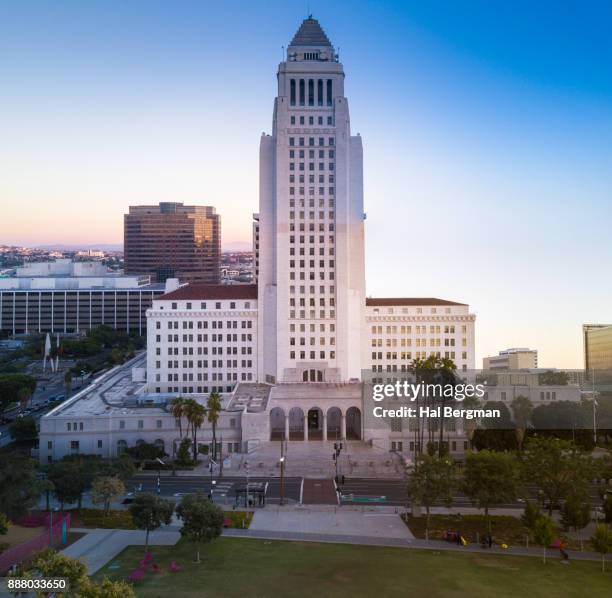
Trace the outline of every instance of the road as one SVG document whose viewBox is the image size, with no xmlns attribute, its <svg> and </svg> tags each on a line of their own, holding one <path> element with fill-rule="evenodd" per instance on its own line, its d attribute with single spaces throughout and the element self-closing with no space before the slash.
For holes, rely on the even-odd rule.
<svg viewBox="0 0 612 598">
<path fill-rule="evenodd" d="M 342 495 L 342 504 L 348 505 L 371 504 L 382 504 L 392 506 L 408 506 L 405 480 L 392 479 L 364 478 L 346 478 L 344 485 L 340 484 Z M 211 487 L 210 476 L 170 476 L 165 473 L 160 477 L 161 496 L 178 498 L 177 494 L 198 492 L 198 490 L 208 494 Z M 222 502 L 226 499 L 233 504 L 236 488 L 244 488 L 246 484 L 246 477 L 215 477 L 215 498 Z M 250 482 L 268 483 L 266 499 L 270 504 L 278 504 L 280 497 L 280 477 L 250 477 Z M 158 478 L 154 475 L 138 475 L 126 483 L 127 490 L 132 490 L 142 484 L 142 491 L 156 492 Z M 287 477 L 285 481 L 285 497 L 292 501 L 299 502 L 302 477 Z M 472 507 L 475 505 L 464 495 L 458 492 L 453 499 L 453 508 Z M 502 508 L 524 508 L 524 501 L 518 500 L 510 503 L 496 506 Z M 593 486 L 591 492 L 592 502 L 596 505 L 602 504 L 597 491 L 597 487 Z M 530 490 L 535 496 L 535 487 Z M 439 506 L 444 506 L 441 502 Z"/>
<path fill-rule="evenodd" d="M 182 494 L 194 493 L 200 491 L 207 495 L 211 492 L 211 480 L 209 476 L 172 476 L 164 473 L 160 479 L 160 495 L 166 497 L 173 497 L 178 499 Z M 246 488 L 246 477 L 223 477 L 213 476 L 215 501 L 233 503 L 236 495 L 236 488 Z M 280 500 L 281 489 L 280 478 L 249 477 L 249 484 L 259 483 L 268 484 L 266 495 L 266 501 L 271 504 L 278 504 Z M 157 492 L 157 475 L 141 475 L 134 477 L 126 482 L 126 487 L 129 491 L 136 490 L 148 492 Z M 284 484 L 284 495 L 286 499 L 295 502 L 299 502 L 301 489 L 302 478 L 296 477 L 286 477 Z"/>
<path fill-rule="evenodd" d="M 64 381 L 64 371 L 61 371 L 56 374 L 51 374 L 50 380 L 38 381 L 36 389 L 28 405 L 28 407 L 34 411 L 30 414 L 38 424 L 40 418 L 58 404 L 50 405 L 45 405 L 45 401 L 53 397 L 61 396 L 65 396 L 66 392 Z M 10 423 L 0 425 L 0 447 L 6 446 L 12 441 L 9 431 Z M 14 420 L 22 409 L 18 407 L 5 413 L 4 416 Z M 71 389 L 71 395 L 80 390 L 82 387 L 80 378 L 76 378 Z M 88 380 L 84 380 L 84 386 L 88 384 Z"/>
</svg>

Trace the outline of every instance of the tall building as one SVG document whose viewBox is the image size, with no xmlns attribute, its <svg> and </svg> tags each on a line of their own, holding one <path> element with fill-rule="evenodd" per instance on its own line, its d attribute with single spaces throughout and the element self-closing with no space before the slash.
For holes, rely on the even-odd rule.
<svg viewBox="0 0 612 598">
<path fill-rule="evenodd" d="M 183 282 L 218 284 L 220 275 L 221 231 L 220 218 L 213 207 L 205 206 L 186 206 L 181 203 L 165 202 L 155 206 L 130 206 L 128 214 L 124 214 L 124 257 L 126 274 L 150 274 L 160 283 L 169 278 L 178 278 Z"/>
<path fill-rule="evenodd" d="M 483 358 L 483 370 L 508 370 L 535 369 L 538 367 L 537 356 L 537 350 L 525 348 L 510 348 L 506 350 L 500 351 L 498 355 Z"/>
<path fill-rule="evenodd" d="M 253 220 L 253 243 L 256 285 L 191 284 L 156 298 L 147 313 L 146 383 L 105 413 L 107 434 L 103 437 L 91 421 L 97 444 L 112 455 L 145 438 L 170 448 L 180 436 L 173 418 L 166 416 L 171 398 L 188 395 L 203 403 L 213 389 L 222 395 L 227 452 L 257 450 L 273 439 L 304 442 L 340 439 L 363 441 L 369 464 L 378 449 L 414 454 L 414 430 L 407 418 L 388 421 L 375 417 L 367 386 L 374 381 L 387 383 L 408 375 L 413 361 L 433 356 L 452 358 L 463 379 L 474 375 L 475 318 L 468 304 L 434 298 L 365 298 L 364 226 L 361 137 L 351 135 L 348 102 L 344 94 L 344 72 L 331 42 L 315 19 L 307 18 L 298 29 L 277 72 L 278 90 L 274 103 L 272 133 L 260 139 L 260 207 Z M 58 458 L 76 441 L 75 424 L 82 412 L 86 430 L 93 403 L 102 411 L 103 400 L 94 398 L 79 410 L 77 398 L 41 423 L 41 459 Z M 459 456 L 468 446 L 461 424 L 449 421 L 447 440 L 451 454 Z M 202 443 L 210 441 L 209 429 L 202 429 Z M 278 465 L 277 446 L 272 447 L 274 468 Z"/>
<path fill-rule="evenodd" d="M 585 370 L 610 370 L 612 373 L 612 325 L 608 324 L 588 324 L 583 326 L 584 352 L 584 364 Z"/>
<path fill-rule="evenodd" d="M 305 19 L 287 49 L 286 60 L 280 63 L 277 74 L 278 90 L 274 103 L 272 134 L 261 136 L 260 147 L 259 269 L 258 275 L 260 348 L 259 379 L 268 382 L 325 381 L 346 381 L 361 378 L 361 354 L 355 348 L 361 345 L 365 299 L 362 158 L 361 137 L 351 135 L 348 101 L 344 94 L 344 72 L 337 53 L 316 19 Z"/>
</svg>

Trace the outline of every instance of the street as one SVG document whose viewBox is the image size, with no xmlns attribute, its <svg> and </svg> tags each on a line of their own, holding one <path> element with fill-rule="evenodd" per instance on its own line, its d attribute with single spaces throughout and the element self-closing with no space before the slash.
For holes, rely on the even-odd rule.
<svg viewBox="0 0 612 598">
<path fill-rule="evenodd" d="M 194 493 L 200 491 L 207 495 L 211 492 L 211 478 L 207 476 L 170 476 L 165 472 L 160 479 L 160 494 L 165 497 L 179 499 L 182 494 Z M 214 497 L 217 502 L 230 504 L 234 502 L 237 488 L 246 488 L 246 477 L 224 477 L 212 476 L 215 483 Z M 281 489 L 280 478 L 249 477 L 249 484 L 267 483 L 266 502 L 277 505 L 280 501 Z M 128 491 L 157 492 L 157 475 L 140 475 L 128 480 L 125 485 Z M 285 488 L 284 493 L 285 499 L 294 502 L 299 502 L 302 478 L 296 477 L 286 477 L 284 481 Z"/>
</svg>

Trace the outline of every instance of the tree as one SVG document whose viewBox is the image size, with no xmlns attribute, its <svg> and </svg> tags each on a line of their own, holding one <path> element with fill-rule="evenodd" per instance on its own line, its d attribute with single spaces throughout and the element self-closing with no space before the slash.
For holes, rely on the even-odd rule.
<svg viewBox="0 0 612 598">
<path fill-rule="evenodd" d="M 481 508 L 484 509 L 488 531 L 491 532 L 489 512 L 490 508 L 497 505 L 511 502 L 516 498 L 519 480 L 518 465 L 515 455 L 508 453 L 500 453 L 484 450 L 477 453 L 469 452 L 466 459 L 463 485 L 466 495 Z"/>
<path fill-rule="evenodd" d="M 190 462 L 190 452 L 191 440 L 188 438 L 183 438 L 180 443 L 179 448 L 177 452 L 176 458 L 176 462 L 180 464 L 185 465 Z"/>
<path fill-rule="evenodd" d="M 542 546 L 543 550 L 543 563 L 546 564 L 546 552 L 547 548 L 553 541 L 555 532 L 554 523 L 550 517 L 543 515 L 537 519 L 534 528 L 534 538 L 536 543 Z"/>
<path fill-rule="evenodd" d="M 96 504 L 104 503 L 104 513 L 107 514 L 110 509 L 110 504 L 112 500 L 124 494 L 125 494 L 125 488 L 123 483 L 119 478 L 110 476 L 101 477 L 95 478 L 92 485 L 92 501 Z"/>
<path fill-rule="evenodd" d="M 538 503 L 534 501 L 526 500 L 524 511 L 521 517 L 521 522 L 529 531 L 533 533 L 534 528 L 537 521 L 542 515 L 540 507 Z"/>
<path fill-rule="evenodd" d="M 71 370 L 67 370 L 64 375 L 64 383 L 66 391 L 66 397 L 68 398 L 70 395 L 73 379 L 73 375 Z"/>
<path fill-rule="evenodd" d="M 558 371 L 548 370 L 538 375 L 538 379 L 539 385 L 568 385 L 569 379 L 569 374 L 564 371 Z"/>
<path fill-rule="evenodd" d="M 612 530 L 607 524 L 597 524 L 594 534 L 591 538 L 591 543 L 596 551 L 601 554 L 602 562 L 602 572 L 605 572 L 605 557 L 607 553 L 612 552 Z"/>
<path fill-rule="evenodd" d="M 575 446 L 571 442 L 549 437 L 530 438 L 523 454 L 523 477 L 526 483 L 536 480 L 542 497 L 546 500 L 549 516 L 561 499 L 572 491 L 586 493 L 594 473 L 594 463 L 592 458 L 587 455 L 576 450 Z"/>
<path fill-rule="evenodd" d="M 216 428 L 220 415 L 222 409 L 221 404 L 221 398 L 218 392 L 212 392 L 208 398 L 207 403 L 207 416 L 208 422 L 212 424 L 213 448 L 212 455 L 213 453 L 213 460 L 217 460 Z"/>
<path fill-rule="evenodd" d="M 213 503 L 202 493 L 198 492 L 197 494 L 184 496 L 177 508 L 177 515 L 183 521 L 183 525 L 180 531 L 181 535 L 196 544 L 196 562 L 200 564 L 200 548 L 201 544 L 210 542 L 221 535 L 224 519 L 223 511 Z"/>
<path fill-rule="evenodd" d="M 9 521 L 5 514 L 1 512 L 0 513 L 0 535 L 5 535 L 8 533 L 9 525 Z"/>
<path fill-rule="evenodd" d="M 62 511 L 66 503 L 70 503 L 79 502 L 79 508 L 83 493 L 86 489 L 88 483 L 78 462 L 66 460 L 57 462 L 49 466 L 48 471 L 48 478 L 52 483 L 54 487 L 53 493 L 60 502 L 60 507 Z"/>
<path fill-rule="evenodd" d="M 77 598 L 135 598 L 136 595 L 131 585 L 123 581 L 111 581 L 105 577 L 101 582 L 96 583 L 87 576 L 87 566 L 79 560 L 67 556 L 52 549 L 48 549 L 39 554 L 32 563 L 32 571 L 36 571 L 44 577 L 64 577 L 69 580 L 70 593 L 54 593 L 56 597 L 61 598 L 70 596 Z M 41 591 L 37 596 L 43 597 L 49 594 Z"/>
<path fill-rule="evenodd" d="M 603 500 L 603 508 L 605 520 L 606 523 L 612 523 L 612 495 L 606 493 Z"/>
<path fill-rule="evenodd" d="M 36 389 L 36 379 L 29 375 L 17 373 L 10 374 L 0 374 L 0 412 L 4 411 L 9 405 L 19 400 L 19 392 L 24 388 L 30 392 L 30 397 Z"/>
<path fill-rule="evenodd" d="M 185 401 L 182 397 L 178 397 L 173 399 L 170 404 L 171 408 L 171 412 L 173 416 L 176 420 L 178 424 L 179 430 L 179 436 L 182 440 L 182 419 L 185 414 Z"/>
<path fill-rule="evenodd" d="M 145 552 L 148 552 L 148 547 L 149 533 L 164 524 L 168 525 L 171 521 L 174 508 L 173 503 L 160 497 L 150 493 L 144 493 L 136 496 L 133 503 L 129 507 L 134 523 L 139 529 L 146 531 L 145 546 Z"/>
<path fill-rule="evenodd" d="M 32 392 L 29 386 L 23 386 L 19 389 L 17 397 L 22 409 L 26 408 L 32 396 Z"/>
<path fill-rule="evenodd" d="M 202 426 L 206 412 L 205 408 L 194 399 L 187 399 L 185 402 L 185 415 L 189 423 L 192 435 L 192 442 L 193 462 L 197 464 L 197 432 Z"/>
<path fill-rule="evenodd" d="M 125 454 L 131 457 L 136 461 L 142 462 L 143 461 L 149 461 L 164 457 L 165 455 L 164 450 L 154 443 L 142 442 L 133 447 L 130 447 L 125 450 Z"/>
<path fill-rule="evenodd" d="M 20 456 L 14 455 L 0 455 L 0 512 L 4 513 L 9 519 L 14 520 L 20 517 L 36 504 L 40 496 L 40 486 L 36 477 L 36 470 L 31 461 Z"/>
<path fill-rule="evenodd" d="M 527 397 L 519 395 L 520 396 L 515 397 L 511 403 L 511 408 L 513 416 L 516 436 L 519 451 L 522 451 L 523 444 L 525 433 L 527 429 L 533 409 L 533 405 Z"/>
<path fill-rule="evenodd" d="M 81 587 L 77 598 L 136 598 L 136 594 L 132 585 L 125 581 L 121 580 L 112 581 L 105 577 L 100 583 L 94 583 L 91 579 L 87 579 Z"/>
<path fill-rule="evenodd" d="M 586 527 L 591 522 L 591 506 L 587 500 L 580 494 L 575 492 L 570 492 L 560 510 L 562 524 L 566 530 L 571 529 L 578 533 L 581 549 L 583 551 L 583 539 L 581 533 L 582 529 Z"/>
<path fill-rule="evenodd" d="M 9 432 L 13 440 L 18 441 L 36 440 L 38 436 L 38 430 L 34 418 L 30 417 L 23 417 L 15 420 L 9 427 Z"/>
<path fill-rule="evenodd" d="M 457 485 L 457 479 L 454 465 L 451 459 L 444 457 L 422 455 L 417 458 L 409 483 L 409 493 L 411 502 L 424 506 L 426 510 L 426 528 L 429 529 L 430 517 L 430 508 L 437 502 L 442 501 L 449 509 L 452 505 L 453 493 Z"/>
<path fill-rule="evenodd" d="M 32 563 L 32 569 L 39 571 L 42 577 L 63 577 L 68 579 L 70 590 L 70 595 L 77 595 L 82 586 L 87 582 L 87 567 L 83 562 L 65 555 L 52 549 L 47 549 L 39 554 Z M 56 593 L 56 596 L 68 596 L 68 593 Z M 47 593 L 40 593 L 39 596 L 45 596 Z"/>
</svg>

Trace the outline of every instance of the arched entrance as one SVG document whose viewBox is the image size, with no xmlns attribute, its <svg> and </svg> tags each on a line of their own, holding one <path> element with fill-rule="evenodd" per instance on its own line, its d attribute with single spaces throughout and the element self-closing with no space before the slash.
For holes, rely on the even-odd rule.
<svg viewBox="0 0 612 598">
<path fill-rule="evenodd" d="M 328 409 L 326 418 L 327 432 L 327 440 L 339 440 L 341 437 L 341 421 L 342 415 L 340 409 L 336 407 L 332 407 Z"/>
<path fill-rule="evenodd" d="M 118 456 L 122 454 L 128 447 L 128 443 L 124 440 L 118 440 L 117 443 L 117 454 Z"/>
<path fill-rule="evenodd" d="M 323 413 L 321 409 L 317 407 L 313 407 L 308 412 L 308 440 L 323 440 Z"/>
<path fill-rule="evenodd" d="M 350 407 L 346 413 L 346 438 L 354 440 L 360 440 L 362 436 L 361 433 L 361 412 L 359 408 L 355 407 Z"/>
<path fill-rule="evenodd" d="M 285 413 L 283 409 L 279 407 L 274 407 L 270 412 L 270 440 L 280 440 L 284 439 L 285 429 Z"/>
<path fill-rule="evenodd" d="M 302 409 L 298 407 L 293 407 L 289 412 L 289 440 L 304 440 L 304 413 Z"/>
</svg>

